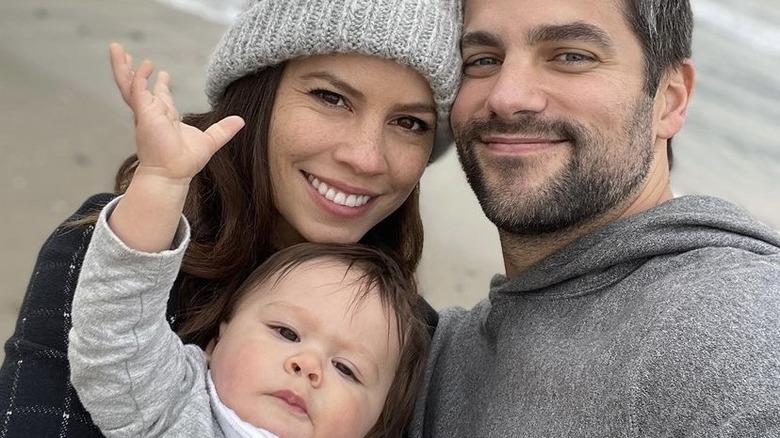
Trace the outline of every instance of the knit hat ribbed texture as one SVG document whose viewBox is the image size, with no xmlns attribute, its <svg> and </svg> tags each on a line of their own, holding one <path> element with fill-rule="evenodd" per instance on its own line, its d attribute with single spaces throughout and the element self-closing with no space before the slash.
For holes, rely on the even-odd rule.
<svg viewBox="0 0 780 438">
<path fill-rule="evenodd" d="M 290 59 L 321 54 L 355 52 L 391 59 L 414 68 L 429 82 L 438 111 L 438 123 L 433 158 L 437 157 L 453 142 L 448 122 L 449 112 L 459 84 L 461 63 L 458 45 L 460 34 L 461 17 L 459 0 L 250 0 L 223 36 L 212 56 L 207 69 L 206 94 L 211 104 L 217 102 L 230 83 L 240 78 Z"/>
</svg>

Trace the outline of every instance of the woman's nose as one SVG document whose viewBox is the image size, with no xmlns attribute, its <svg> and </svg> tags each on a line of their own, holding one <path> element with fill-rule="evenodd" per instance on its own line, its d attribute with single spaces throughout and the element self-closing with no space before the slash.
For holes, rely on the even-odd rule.
<svg viewBox="0 0 780 438">
<path fill-rule="evenodd" d="M 351 168 L 356 174 L 367 175 L 374 175 L 381 174 L 387 171 L 386 143 L 384 126 L 377 123 L 363 123 L 347 134 L 349 138 L 344 138 L 339 146 L 334 153 L 336 161 L 343 163 Z"/>
</svg>

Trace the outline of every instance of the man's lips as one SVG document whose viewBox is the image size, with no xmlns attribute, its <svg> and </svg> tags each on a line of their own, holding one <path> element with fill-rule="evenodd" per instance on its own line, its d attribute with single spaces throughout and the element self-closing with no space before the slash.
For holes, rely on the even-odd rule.
<svg viewBox="0 0 780 438">
<path fill-rule="evenodd" d="M 569 140 L 555 137 L 516 135 L 488 135 L 479 137 L 479 141 L 487 146 L 494 152 L 517 153 L 523 153 L 534 152 L 556 146 Z"/>
<path fill-rule="evenodd" d="M 564 142 L 566 139 L 558 137 L 528 135 L 486 135 L 480 137 L 480 141 L 487 144 L 550 144 Z"/>
<path fill-rule="evenodd" d="M 272 394 L 273 396 L 278 398 L 282 400 L 288 404 L 295 411 L 303 414 L 307 414 L 307 405 L 304 399 L 291 391 L 284 390 L 282 391 L 278 391 Z"/>
</svg>

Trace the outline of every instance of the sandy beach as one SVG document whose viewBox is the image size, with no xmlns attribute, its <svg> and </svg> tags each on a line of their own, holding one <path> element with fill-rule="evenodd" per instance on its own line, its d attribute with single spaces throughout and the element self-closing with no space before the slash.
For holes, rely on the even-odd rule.
<svg viewBox="0 0 780 438">
<path fill-rule="evenodd" d="M 93 193 L 111 191 L 116 167 L 134 150 L 131 116 L 114 87 L 108 65 L 107 46 L 112 40 L 124 44 L 137 60 L 147 57 L 172 74 L 174 97 L 181 111 L 199 111 L 207 106 L 202 92 L 205 64 L 224 27 L 169 8 L 150 0 L 1 0 L 0 5 L 0 167 L 0 199 L 2 203 L 0 239 L 0 277 L 4 279 L 0 295 L 0 341 L 5 341 L 12 331 L 39 248 L 51 231 Z M 678 193 L 710 193 L 738 202 L 775 227 L 780 228 L 780 197 L 777 185 L 780 178 L 780 108 L 780 79 L 769 73 L 780 67 L 778 56 L 750 56 L 739 43 L 724 39 L 717 29 L 698 29 L 696 53 L 712 53 L 712 60 L 697 61 L 702 75 L 693 108 L 690 126 L 675 140 L 677 164 L 674 183 Z M 423 180 L 422 209 L 426 226 L 426 247 L 420 272 L 421 288 L 435 308 L 453 304 L 469 306 L 486 295 L 490 276 L 503 270 L 496 230 L 484 218 L 458 166 L 453 150 L 429 168 Z M 724 66 L 718 66 L 718 78 L 704 78 L 717 70 L 713 65 L 733 55 L 747 60 L 736 77 L 723 77 Z M 767 8 L 766 15 L 779 14 Z"/>
<path fill-rule="evenodd" d="M 0 124 L 0 163 L 3 228 L 0 234 L 2 257 L 0 276 L 5 280 L 0 293 L 0 338 L 4 341 L 11 333 L 40 246 L 55 227 L 66 218 L 92 193 L 112 191 L 114 173 L 122 160 L 134 151 L 131 116 L 115 89 L 109 70 L 107 46 L 110 41 L 121 41 L 132 53 L 158 61 L 175 77 L 174 93 L 183 108 L 197 109 L 205 106 L 201 91 L 204 63 L 222 31 L 221 27 L 150 1 L 125 0 L 33 1 L 0 3 Z"/>
<path fill-rule="evenodd" d="M 203 89 L 204 65 L 223 30 L 222 26 L 169 8 L 149 0 L 65 0 L 57 1 L 0 2 L 0 118 L 0 148 L 3 157 L 0 161 L 2 214 L 4 226 L 0 232 L 0 274 L 5 280 L 0 293 L 0 340 L 5 341 L 12 331 L 39 248 L 54 228 L 71 213 L 91 194 L 112 190 L 114 172 L 122 160 L 134 151 L 131 116 L 115 89 L 108 65 L 107 46 L 110 41 L 119 41 L 139 60 L 146 56 L 173 75 L 173 95 L 181 111 L 198 111 L 206 107 Z M 454 236 L 484 236 L 485 254 L 473 253 L 480 260 L 465 269 L 439 255 L 426 253 L 425 266 L 439 266 L 475 281 L 475 285 L 462 284 L 453 292 L 456 297 L 470 290 L 475 296 L 460 302 L 467 306 L 485 291 L 486 278 L 502 269 L 495 230 L 483 219 L 474 199 L 457 167 L 453 153 L 430 169 L 446 173 L 430 189 L 449 191 L 448 186 L 456 184 L 469 199 L 464 203 L 480 221 L 482 230 L 455 225 L 441 232 L 445 244 Z M 464 197 L 447 195 L 446 202 L 460 202 Z M 478 280 L 474 277 L 478 271 L 486 272 Z M 439 211 L 438 201 L 430 206 Z"/>
</svg>

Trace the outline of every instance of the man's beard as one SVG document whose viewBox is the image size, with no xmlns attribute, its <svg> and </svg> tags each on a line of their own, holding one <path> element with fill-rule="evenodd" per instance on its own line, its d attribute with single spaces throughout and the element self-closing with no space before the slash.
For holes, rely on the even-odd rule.
<svg viewBox="0 0 780 438">
<path fill-rule="evenodd" d="M 544 120 L 533 114 L 525 115 L 509 123 L 494 119 L 469 121 L 456 134 L 457 153 L 468 181 L 476 195 L 485 214 L 499 229 L 513 234 L 531 236 L 573 229 L 611 210 L 635 194 L 649 173 L 653 158 L 654 135 L 651 127 L 653 102 L 648 98 L 639 101 L 631 108 L 621 132 L 611 138 L 598 131 L 590 131 L 583 126 L 572 121 L 562 119 L 550 121 Z M 487 166 L 489 174 L 499 176 L 498 181 L 509 183 L 504 187 L 495 183 L 491 186 L 475 152 L 476 148 L 483 147 L 478 141 L 483 135 L 502 134 L 521 134 L 532 137 L 566 139 L 571 146 L 571 155 L 561 170 L 549 175 L 541 185 L 519 193 L 512 187 L 513 177 L 538 171 L 528 172 L 535 167 L 546 167 L 532 159 L 507 157 L 499 163 L 495 157 Z"/>
</svg>

